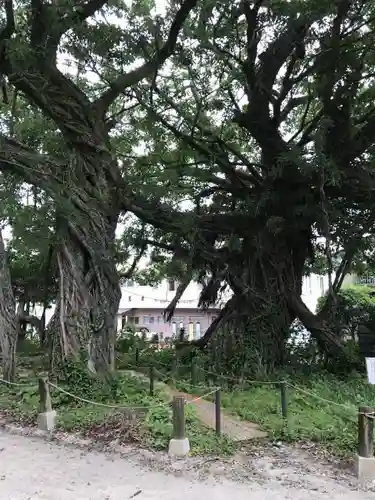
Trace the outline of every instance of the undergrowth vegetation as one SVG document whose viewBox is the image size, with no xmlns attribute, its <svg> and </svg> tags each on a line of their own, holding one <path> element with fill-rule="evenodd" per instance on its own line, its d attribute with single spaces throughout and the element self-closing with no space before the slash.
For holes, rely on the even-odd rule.
<svg viewBox="0 0 375 500">
<path fill-rule="evenodd" d="M 244 375 L 241 379 L 232 380 L 230 374 L 215 374 L 210 370 L 204 355 L 195 353 L 195 371 L 193 375 L 191 355 L 180 357 L 176 364 L 176 349 L 166 349 L 156 352 L 146 348 L 141 350 L 137 369 L 141 371 L 145 365 L 152 364 L 157 368 L 157 377 L 166 382 L 172 382 L 181 391 L 201 396 L 214 386 L 222 387 L 222 405 L 226 411 L 238 415 L 241 419 L 255 422 L 268 432 L 271 439 L 289 442 L 306 441 L 318 444 L 338 456 L 347 457 L 353 455 L 357 448 L 357 414 L 359 405 L 372 406 L 375 395 L 375 388 L 368 384 L 363 371 L 353 372 L 348 376 L 339 377 L 325 371 L 319 359 L 312 356 L 314 346 L 309 346 L 303 336 L 298 342 L 294 339 L 291 345 L 291 361 L 283 371 L 259 375 L 249 383 L 249 376 Z M 288 381 L 287 394 L 288 416 L 287 423 L 283 420 L 281 412 L 281 396 L 278 381 Z M 119 361 L 123 369 L 135 366 L 135 350 L 119 355 Z M 213 401 L 214 395 L 207 397 Z"/>
<path fill-rule="evenodd" d="M 236 389 L 230 392 L 224 391 L 222 395 L 223 406 L 238 415 L 243 419 L 259 423 L 263 429 L 268 432 L 271 439 L 293 442 L 300 441 L 307 441 L 319 444 L 337 456 L 347 457 L 351 456 L 356 452 L 358 439 L 357 414 L 359 405 L 372 406 L 375 396 L 375 389 L 367 383 L 363 377 L 354 377 L 350 379 L 338 379 L 329 374 L 306 377 L 295 375 L 286 379 L 290 384 L 287 388 L 288 418 L 286 423 L 281 417 L 281 402 L 280 391 L 278 387 L 266 385 L 253 385 L 245 389 Z M 280 373 L 280 378 L 284 378 Z"/>
<path fill-rule="evenodd" d="M 52 406 L 57 412 L 57 429 L 81 433 L 85 436 L 104 442 L 116 441 L 120 443 L 134 442 L 146 447 L 161 450 L 167 449 L 169 441 L 172 436 L 172 421 L 171 394 L 168 387 L 156 383 L 153 397 L 149 395 L 149 381 L 142 375 L 122 373 L 114 377 L 109 384 L 90 376 L 82 363 L 70 363 L 65 372 L 65 377 L 58 382 L 58 386 L 80 398 L 117 407 L 113 408 L 85 403 L 55 389 L 51 389 Z M 19 422 L 23 424 L 35 425 L 39 406 L 38 382 L 36 377 L 29 373 L 24 372 L 25 377 L 20 382 L 23 387 L 0 385 L 0 410 L 5 419 Z M 193 407 L 188 405 L 186 409 L 186 432 L 189 437 L 192 454 L 213 454 L 226 455 L 234 452 L 234 443 L 225 437 L 218 438 L 213 431 L 201 424 L 196 415 Z"/>
<path fill-rule="evenodd" d="M 125 408 L 111 408 L 87 404 L 55 389 L 51 391 L 53 406 L 58 415 L 58 429 L 79 433 L 100 441 L 132 442 L 158 450 L 165 450 L 172 435 L 171 387 L 202 397 L 217 386 L 221 387 L 222 406 L 226 412 L 235 414 L 241 419 L 255 422 L 269 434 L 270 439 L 291 442 L 304 441 L 313 442 L 339 456 L 346 457 L 353 455 L 357 447 L 357 413 L 359 405 L 372 406 L 375 395 L 375 389 L 367 383 L 363 372 L 353 372 L 350 376 L 339 377 L 326 372 L 319 359 L 314 356 L 313 346 L 297 332 L 290 343 L 290 361 L 282 372 L 265 373 L 259 372 L 254 378 L 244 372 L 243 377 L 232 380 L 231 373 L 214 373 L 206 356 L 198 352 L 182 355 L 174 346 L 161 350 L 136 335 L 121 336 L 117 348 L 117 374 L 107 383 L 88 374 L 84 361 L 69 363 L 61 374 L 58 385 L 78 397 L 101 403 Z M 43 372 L 43 362 L 33 345 L 28 353 L 26 342 L 20 369 L 22 387 L 11 387 L 0 385 L 0 406 L 3 416 L 28 424 L 35 424 L 39 405 L 37 379 Z M 192 454 L 230 455 L 236 448 L 235 444 L 225 436 L 219 438 L 199 421 L 192 405 L 186 405 L 186 434 L 190 439 Z M 288 418 L 284 422 L 281 413 L 280 381 L 287 381 L 287 396 Z M 155 384 L 154 396 L 149 396 L 149 367 L 154 366 Z M 354 297 L 354 307 L 358 310 L 358 295 L 351 289 L 342 299 Z M 355 340 L 357 322 L 353 322 L 350 340 Z M 344 311 L 353 305 L 346 303 Z M 206 397 L 213 401 L 214 395 Z"/>
</svg>

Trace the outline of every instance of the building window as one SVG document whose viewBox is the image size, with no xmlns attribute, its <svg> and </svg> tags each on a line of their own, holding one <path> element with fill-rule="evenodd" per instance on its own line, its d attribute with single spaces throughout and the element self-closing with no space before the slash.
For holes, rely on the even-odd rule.
<svg viewBox="0 0 375 500">
<path fill-rule="evenodd" d="M 195 335 L 196 339 L 202 338 L 201 337 L 201 325 L 199 321 L 197 321 L 195 327 Z"/>
<path fill-rule="evenodd" d="M 154 324 L 154 317 L 152 316 L 144 316 L 144 322 L 145 326 L 147 324 Z"/>
<path fill-rule="evenodd" d="M 176 287 L 175 280 L 169 280 L 168 283 L 168 287 L 169 291 L 175 291 Z"/>
<path fill-rule="evenodd" d="M 126 326 L 126 317 L 124 314 L 121 318 L 121 327 L 123 330 Z"/>
<path fill-rule="evenodd" d="M 141 301 L 144 301 L 144 296 L 142 296 L 141 299 Z"/>
<path fill-rule="evenodd" d="M 138 325 L 136 324 L 139 324 L 139 317 L 130 317 L 129 320 L 130 323 Z"/>
<path fill-rule="evenodd" d="M 131 296 L 128 296 L 128 301 L 131 302 L 132 298 Z"/>
</svg>

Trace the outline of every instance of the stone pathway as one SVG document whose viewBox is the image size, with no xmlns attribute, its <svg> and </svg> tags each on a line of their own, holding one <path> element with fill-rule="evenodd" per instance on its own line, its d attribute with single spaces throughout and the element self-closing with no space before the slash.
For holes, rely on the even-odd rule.
<svg viewBox="0 0 375 500">
<path fill-rule="evenodd" d="M 268 435 L 259 429 L 258 425 L 252 422 L 240 420 L 238 417 L 231 415 L 226 411 L 221 411 L 221 426 L 222 432 L 234 441 L 245 441 L 260 438 L 264 438 Z M 187 401 L 193 401 L 191 404 L 195 407 L 197 415 L 202 422 L 203 423 L 210 428 L 215 429 L 215 404 L 204 399 L 197 399 L 197 396 L 182 392 L 172 389 L 172 395 L 177 396 L 184 396 Z"/>
</svg>

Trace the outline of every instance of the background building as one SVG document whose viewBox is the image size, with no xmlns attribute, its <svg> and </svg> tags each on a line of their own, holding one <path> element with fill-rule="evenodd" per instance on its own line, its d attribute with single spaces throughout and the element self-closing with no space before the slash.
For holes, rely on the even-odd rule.
<svg viewBox="0 0 375 500">
<path fill-rule="evenodd" d="M 166 322 L 163 315 L 164 311 L 174 297 L 178 284 L 177 280 L 163 280 L 161 284 L 155 287 L 147 286 L 141 286 L 129 280 L 122 288 L 122 295 L 118 315 L 118 331 L 130 325 L 140 329 L 146 327 L 151 334 L 158 333 L 161 338 L 173 337 L 183 327 L 189 340 L 200 338 L 217 316 L 224 303 L 217 304 L 215 307 L 204 310 L 198 309 L 198 302 L 202 286 L 194 282 L 188 286 L 177 305 L 171 322 Z M 312 274 L 303 278 L 302 291 L 302 299 L 312 312 L 316 311 L 318 300 L 328 289 L 328 276 Z M 229 298 L 229 293 L 225 300 Z"/>
<path fill-rule="evenodd" d="M 170 322 L 166 322 L 163 315 L 164 311 L 175 296 L 178 284 L 176 280 L 165 280 L 159 285 L 154 287 L 138 285 L 129 280 L 122 289 L 122 295 L 118 315 L 118 330 L 130 325 L 140 329 L 146 327 L 151 334 L 158 333 L 161 339 L 176 335 L 181 328 L 185 329 L 186 337 L 191 340 L 201 337 L 219 313 L 221 305 L 205 310 L 198 309 L 198 303 L 201 289 L 200 285 L 194 282 L 190 283 L 179 301 L 172 318 Z"/>
</svg>

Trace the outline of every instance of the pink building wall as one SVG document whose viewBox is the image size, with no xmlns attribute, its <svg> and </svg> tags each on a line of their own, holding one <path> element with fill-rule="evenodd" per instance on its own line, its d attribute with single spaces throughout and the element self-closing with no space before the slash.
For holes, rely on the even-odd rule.
<svg viewBox="0 0 375 500">
<path fill-rule="evenodd" d="M 219 309 L 210 309 L 206 311 L 190 308 L 183 309 L 183 308 L 176 309 L 175 313 L 170 323 L 165 322 L 163 316 L 164 308 L 135 308 L 124 311 L 120 310 L 118 316 L 119 320 L 118 322 L 119 328 L 124 327 L 129 324 L 139 328 L 146 327 L 151 332 L 161 334 L 164 338 L 168 337 L 172 337 L 174 328 L 179 331 L 182 322 L 187 335 L 192 329 L 194 337 L 203 335 L 212 322 L 218 316 Z"/>
</svg>

